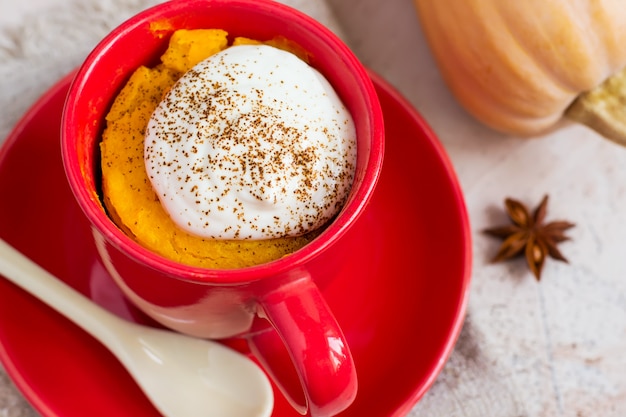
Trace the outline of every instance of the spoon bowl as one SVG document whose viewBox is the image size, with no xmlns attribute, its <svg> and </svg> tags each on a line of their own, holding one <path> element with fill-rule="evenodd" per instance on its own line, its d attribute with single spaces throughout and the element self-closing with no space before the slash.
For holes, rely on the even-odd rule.
<svg viewBox="0 0 626 417">
<path fill-rule="evenodd" d="M 40 267 L 0 238 L 0 274 L 61 313 L 99 341 L 117 357 L 160 413 L 167 417 L 269 417 L 272 413 L 274 399 L 271 384 L 263 371 L 247 357 L 219 343 L 195 338 L 170 331 L 148 327 L 126 321 L 103 309 Z"/>
</svg>

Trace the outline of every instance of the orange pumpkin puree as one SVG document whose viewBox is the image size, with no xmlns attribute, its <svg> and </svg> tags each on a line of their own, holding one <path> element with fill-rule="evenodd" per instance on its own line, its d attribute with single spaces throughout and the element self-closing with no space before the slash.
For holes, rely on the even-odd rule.
<svg viewBox="0 0 626 417">
<path fill-rule="evenodd" d="M 227 32 L 219 29 L 203 29 L 199 30 L 178 30 L 171 36 L 168 48 L 161 58 L 161 63 L 152 68 L 142 66 L 135 71 L 116 98 L 106 118 L 107 125 L 101 143 L 101 160 L 103 195 L 104 204 L 110 216 L 117 226 L 138 243 L 162 256 L 184 264 L 208 268 L 229 269 L 246 267 L 271 261 L 287 255 L 309 243 L 320 232 L 312 232 L 305 236 L 264 240 L 214 240 L 202 238 L 188 233 L 177 226 L 165 211 L 151 185 L 144 166 L 144 134 L 149 118 L 165 94 L 180 77 L 197 63 L 229 46 Z M 231 44 L 260 43 L 255 40 L 244 38 L 235 38 Z M 286 49 L 292 46 L 278 39 L 266 43 Z M 299 51 L 291 51 L 306 59 Z"/>
</svg>

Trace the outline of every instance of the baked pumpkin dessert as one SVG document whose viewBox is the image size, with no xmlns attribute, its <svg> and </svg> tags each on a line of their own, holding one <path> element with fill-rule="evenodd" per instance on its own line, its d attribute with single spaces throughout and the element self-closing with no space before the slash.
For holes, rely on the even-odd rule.
<svg viewBox="0 0 626 417">
<path fill-rule="evenodd" d="M 228 33 L 219 28 L 175 31 L 158 66 L 137 68 L 118 95 L 107 114 L 101 145 L 102 188 L 104 205 L 111 218 L 126 234 L 145 247 L 176 262 L 200 267 L 226 269 L 247 267 L 275 260 L 301 248 L 317 236 L 345 203 L 354 175 L 356 156 L 356 138 L 353 124 L 349 114 L 326 80 L 306 63 L 306 54 L 287 40 L 277 39 L 265 42 L 240 37 L 230 40 Z"/>
</svg>

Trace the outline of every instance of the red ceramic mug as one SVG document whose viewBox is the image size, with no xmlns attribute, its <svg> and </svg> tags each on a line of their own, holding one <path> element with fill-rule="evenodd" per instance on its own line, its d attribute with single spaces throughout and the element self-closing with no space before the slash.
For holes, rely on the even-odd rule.
<svg viewBox="0 0 626 417">
<path fill-rule="evenodd" d="M 382 114 L 374 88 L 364 68 L 354 55 L 333 33 L 311 18 L 293 9 L 272 1 L 246 0 L 174 0 L 151 8 L 125 21 L 100 42 L 78 71 L 69 91 L 64 111 L 61 132 L 63 161 L 70 186 L 80 206 L 91 223 L 94 237 L 104 264 L 127 298 L 148 315 L 169 328 L 195 336 L 218 339 L 238 336 L 246 338 L 252 352 L 293 406 L 302 414 L 328 416 L 336 414 L 348 407 L 356 396 L 357 378 L 351 354 L 341 329 L 325 301 L 321 290 L 337 275 L 342 256 L 341 251 L 350 245 L 343 237 L 365 208 L 378 180 L 383 158 L 384 138 Z M 222 28 L 231 34 L 262 40 L 282 35 L 306 50 L 310 58 L 310 64 L 325 75 L 351 113 L 355 123 L 358 143 L 356 176 L 347 202 L 338 216 L 317 238 L 303 248 L 279 260 L 253 267 L 235 270 L 213 270 L 182 265 L 161 257 L 137 244 L 116 227 L 104 211 L 99 192 L 99 163 L 98 148 L 106 114 L 114 98 L 133 71 L 141 65 L 153 65 L 164 50 L 170 34 L 180 28 Z"/>
</svg>

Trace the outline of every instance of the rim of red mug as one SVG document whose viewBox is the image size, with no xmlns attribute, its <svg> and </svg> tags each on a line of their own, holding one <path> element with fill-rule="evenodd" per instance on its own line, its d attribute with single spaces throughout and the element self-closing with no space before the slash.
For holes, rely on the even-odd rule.
<svg viewBox="0 0 626 417">
<path fill-rule="evenodd" d="M 83 212 L 101 234 L 129 256 L 178 279 L 199 282 L 213 282 L 217 279 L 231 283 L 256 281 L 271 274 L 278 274 L 302 265 L 325 250 L 344 235 L 362 213 L 374 190 L 381 171 L 384 153 L 384 134 L 382 110 L 373 84 L 365 68 L 351 50 L 331 31 L 319 22 L 298 10 L 272 0 L 210 0 L 192 0 L 188 1 L 171 1 L 153 6 L 138 13 L 123 22 L 111 31 L 98 43 L 79 68 L 70 87 L 63 112 L 61 128 L 61 148 L 64 167 L 71 189 Z M 357 174 L 363 172 L 360 179 L 355 177 L 354 182 L 359 182 L 359 186 L 351 190 L 344 206 L 322 233 L 302 248 L 281 258 L 261 264 L 237 269 L 214 269 L 194 266 L 173 261 L 146 248 L 125 234 L 104 211 L 100 197 L 95 201 L 93 195 L 97 190 L 83 175 L 80 162 L 73 157 L 72 147 L 65 142 L 66 132 L 74 119 L 71 111 L 67 111 L 79 96 L 80 86 L 88 79 L 91 67 L 97 64 L 98 59 L 116 39 L 144 22 L 157 20 L 162 10 L 186 4 L 215 2 L 248 7 L 271 8 L 272 12 L 281 13 L 307 27 L 339 54 L 356 78 L 360 79 L 361 93 L 370 111 L 371 148 L 362 171 L 357 167 Z"/>
</svg>

